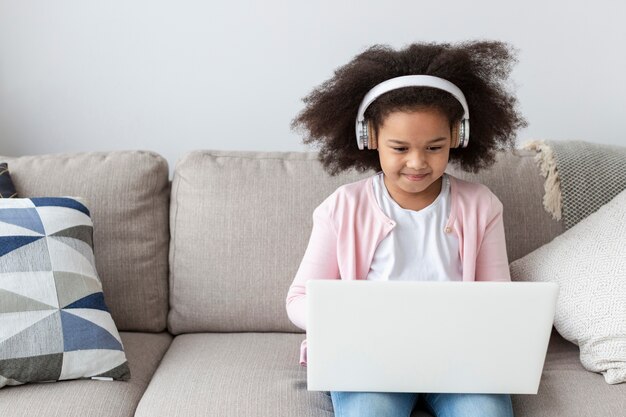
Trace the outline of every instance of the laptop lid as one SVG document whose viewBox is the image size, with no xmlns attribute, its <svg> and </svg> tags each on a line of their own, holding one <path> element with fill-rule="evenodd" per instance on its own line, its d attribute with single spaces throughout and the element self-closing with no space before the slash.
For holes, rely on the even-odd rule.
<svg viewBox="0 0 626 417">
<path fill-rule="evenodd" d="M 309 280 L 307 285 L 307 377 L 309 390 L 340 391 L 537 394 L 554 317 L 558 286 L 554 283 L 504 282 L 389 282 L 326 280 Z"/>
</svg>

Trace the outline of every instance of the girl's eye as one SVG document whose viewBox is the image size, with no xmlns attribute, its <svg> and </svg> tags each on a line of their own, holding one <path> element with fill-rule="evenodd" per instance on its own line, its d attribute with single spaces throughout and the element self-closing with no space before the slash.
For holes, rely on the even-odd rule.
<svg viewBox="0 0 626 417">
<path fill-rule="evenodd" d="M 439 146 L 434 146 L 436 147 L 430 147 L 427 149 L 433 151 L 437 151 L 443 148 Z"/>
<path fill-rule="evenodd" d="M 393 147 L 394 151 L 398 152 L 402 152 L 406 151 L 407 148 L 405 147 Z"/>
</svg>

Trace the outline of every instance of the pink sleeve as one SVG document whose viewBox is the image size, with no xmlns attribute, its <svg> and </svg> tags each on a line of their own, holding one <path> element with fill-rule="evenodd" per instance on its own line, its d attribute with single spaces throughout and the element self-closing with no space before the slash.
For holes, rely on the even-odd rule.
<svg viewBox="0 0 626 417">
<path fill-rule="evenodd" d="M 289 318 L 294 324 L 302 329 L 306 329 L 306 282 L 310 279 L 339 279 L 339 273 L 337 254 L 337 235 L 330 216 L 328 200 L 316 208 L 313 214 L 313 227 L 307 248 L 295 277 L 289 289 L 286 300 L 286 307 Z"/>
<path fill-rule="evenodd" d="M 504 227 L 502 214 L 503 212 L 503 205 L 496 196 L 492 194 L 491 199 L 491 208 L 487 224 L 479 250 L 477 255 L 475 281 L 511 281 L 507 255 Z"/>
</svg>

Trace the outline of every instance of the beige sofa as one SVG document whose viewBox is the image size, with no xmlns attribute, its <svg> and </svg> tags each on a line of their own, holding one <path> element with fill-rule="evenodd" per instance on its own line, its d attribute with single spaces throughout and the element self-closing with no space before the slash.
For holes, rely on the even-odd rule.
<svg viewBox="0 0 626 417">
<path fill-rule="evenodd" d="M 84 380 L 34 384 L 0 389 L 0 416 L 136 416 L 140 417 L 177 416 L 333 416 L 328 394 L 306 391 L 306 370 L 298 365 L 299 344 L 304 337 L 288 320 L 285 310 L 285 296 L 309 238 L 312 210 L 339 185 L 371 174 L 347 174 L 332 178 L 323 172 L 314 153 L 279 153 L 196 151 L 178 161 L 170 184 L 166 160 L 152 152 L 130 151 L 0 158 L 8 162 L 14 182 L 21 196 L 67 195 L 84 197 L 92 211 L 96 260 L 107 303 L 121 333 L 132 374 L 130 382 Z M 516 416 L 626 416 L 626 384 L 609 386 L 600 375 L 585 371 L 578 361 L 578 348 L 553 332 L 538 395 L 513 395 Z M 496 166 L 475 176 L 449 169 L 455 175 L 485 183 L 503 202 L 509 261 L 520 258 L 564 231 L 542 208 L 543 181 L 529 151 L 500 154 Z M 428 415 L 418 409 L 413 415 Z"/>
</svg>

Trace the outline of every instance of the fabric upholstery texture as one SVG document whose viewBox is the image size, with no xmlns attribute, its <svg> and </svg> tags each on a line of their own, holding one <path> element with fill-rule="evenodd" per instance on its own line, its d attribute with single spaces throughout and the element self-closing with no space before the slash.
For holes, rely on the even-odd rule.
<svg viewBox="0 0 626 417">
<path fill-rule="evenodd" d="M 626 247 L 625 243 L 626 229 L 626 191 L 623 191 L 608 203 L 549 243 L 511 264 L 512 279 L 522 281 L 549 281 L 558 283 L 560 287 L 554 326 L 564 338 L 579 345 L 582 365 L 590 371 L 602 373 L 609 384 L 626 382 Z"/>
<path fill-rule="evenodd" d="M 0 389 L 0 416 L 15 417 L 132 417 L 139 401 L 160 361 L 171 343 L 172 337 L 166 333 L 151 334 L 134 332 L 132 333 L 120 332 L 132 374 L 130 381 L 109 381 L 81 380 L 63 381 L 55 383 L 37 383 Z"/>
<path fill-rule="evenodd" d="M 18 196 L 16 191 L 10 175 L 7 163 L 0 163 L 0 198 L 14 198 Z"/>
<path fill-rule="evenodd" d="M 130 330 L 159 332 L 165 330 L 168 305 L 168 263 L 167 259 L 169 236 L 168 214 L 169 198 L 168 168 L 165 159 L 155 153 L 142 151 L 117 151 L 29 156 L 14 158 L 0 156 L 0 160 L 9 162 L 14 183 L 22 197 L 63 196 L 81 196 L 90 208 L 94 227 L 94 248 L 97 268 L 112 317 L 120 330 Z"/>
<path fill-rule="evenodd" d="M 199 331 L 297 331 L 296 327 L 289 322 L 285 309 L 285 296 L 302 257 L 311 230 L 313 209 L 342 183 L 365 176 L 352 175 L 330 178 L 323 171 L 314 153 L 269 153 L 198 151 L 184 156 L 176 166 L 172 183 L 170 263 L 171 267 L 169 329 L 175 334 Z"/>
<path fill-rule="evenodd" d="M 284 416 L 333 417 L 330 396 L 320 392 L 309 392 L 306 388 L 306 371 L 297 365 L 299 345 L 304 336 L 300 334 L 256 333 L 215 334 L 206 333 L 182 335 L 175 338 L 138 407 L 136 417 L 198 417 L 203 416 L 238 417 L 242 416 L 253 417 Z"/>
<path fill-rule="evenodd" d="M 21 384 L 29 382 L 74 379 L 89 377 L 109 377 L 115 379 L 128 380 L 130 374 L 120 337 L 106 305 L 93 254 L 93 228 L 88 209 L 81 201 L 72 198 L 46 197 L 29 199 L 17 198 L 0 200 L 0 386 Z"/>
</svg>

